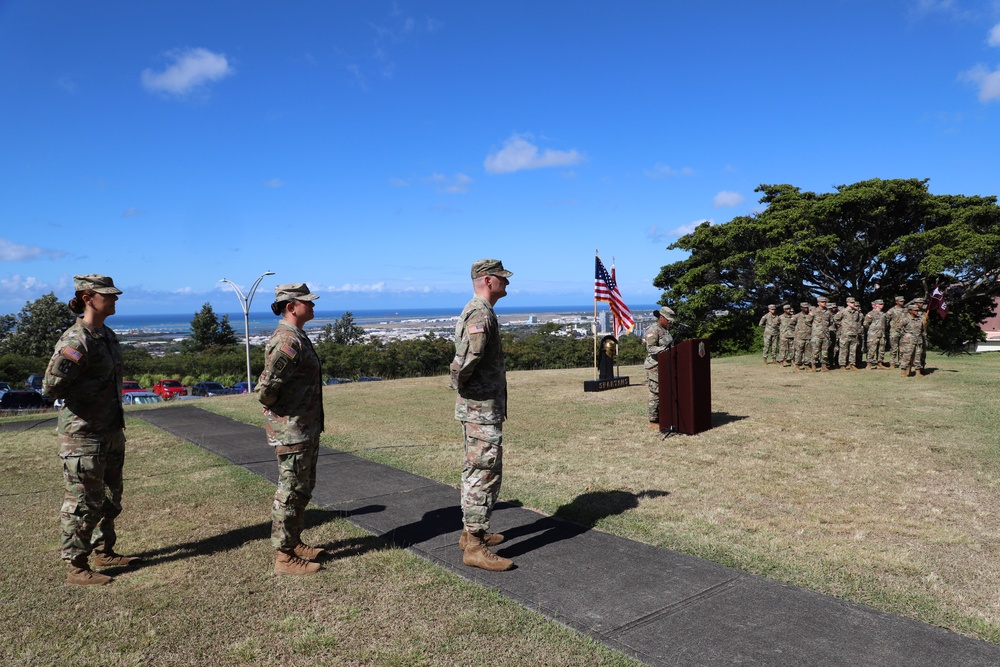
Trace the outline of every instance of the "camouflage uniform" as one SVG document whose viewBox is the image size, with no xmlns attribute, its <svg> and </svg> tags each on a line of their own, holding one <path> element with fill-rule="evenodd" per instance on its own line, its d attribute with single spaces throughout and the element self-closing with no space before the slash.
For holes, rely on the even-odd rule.
<svg viewBox="0 0 1000 667">
<path fill-rule="evenodd" d="M 646 374 L 648 390 L 647 410 L 649 423 L 659 422 L 658 360 L 657 354 L 670 348 L 673 344 L 673 338 L 669 331 L 657 322 L 646 329 L 645 336 L 645 342 L 647 350 L 647 356 L 644 363 L 644 367 Z M 666 317 L 673 318 L 673 311 L 669 309 L 661 309 L 659 313 Z M 669 315 L 663 314 L 664 310 L 669 311 Z"/>
<path fill-rule="evenodd" d="M 787 365 L 791 364 L 793 356 L 793 349 L 795 322 L 795 315 L 793 315 L 790 306 L 784 308 L 784 312 L 779 318 L 779 332 L 780 342 L 779 353 L 777 361 L 783 365 Z"/>
<path fill-rule="evenodd" d="M 862 316 L 860 311 L 857 307 L 856 301 L 849 299 L 847 307 L 837 315 L 839 322 L 838 328 L 840 344 L 840 351 L 839 364 L 846 369 L 855 369 L 859 358 L 859 351 L 858 346 L 862 332 Z"/>
<path fill-rule="evenodd" d="M 321 363 L 309 339 L 300 328 L 282 319 L 265 347 L 265 366 L 258 383 L 259 400 L 265 407 L 265 427 L 268 444 L 274 447 L 279 466 L 279 478 L 272 509 L 272 546 L 281 551 L 291 551 L 301 543 L 305 512 L 315 485 L 319 438 L 324 429 L 324 412 L 322 396 Z M 282 294 L 301 285 L 300 292 L 289 298 L 309 301 L 312 296 L 304 284 L 278 285 L 276 292 Z"/>
<path fill-rule="evenodd" d="M 775 362 L 777 362 L 780 340 L 779 336 L 780 326 L 780 316 L 775 314 L 775 305 L 768 305 L 768 313 L 762 316 L 758 326 L 764 327 L 763 336 L 763 357 L 766 363 L 769 356 L 772 356 Z"/>
<path fill-rule="evenodd" d="M 465 528 L 470 532 L 488 531 L 491 514 L 502 485 L 503 453 L 502 425 L 507 415 L 507 388 L 505 366 L 498 320 L 490 302 L 477 293 L 465 306 L 457 322 L 455 332 L 455 356 L 451 364 L 451 387 L 457 390 L 454 418 L 462 423 L 464 443 L 461 501 Z M 473 278 L 478 277 L 477 269 L 505 277 L 512 275 L 497 260 L 482 260 L 473 264 Z"/>
<path fill-rule="evenodd" d="M 810 342 L 812 328 L 813 316 L 809 309 L 809 304 L 804 302 L 800 304 L 801 310 L 794 316 L 795 320 L 794 339 L 794 356 L 793 363 L 796 368 L 803 368 L 811 356 L 811 350 L 806 349 Z"/>
<path fill-rule="evenodd" d="M 877 368 L 884 363 L 886 348 L 888 324 L 888 317 L 886 313 L 873 307 L 871 311 L 864 316 L 863 327 L 866 333 L 867 353 L 867 361 L 870 368 Z M 882 304 L 882 300 L 876 300 L 872 305 Z"/>
<path fill-rule="evenodd" d="M 895 305 L 886 312 L 889 328 L 888 340 L 890 361 L 893 367 L 899 366 L 899 348 L 900 328 L 904 316 L 908 313 L 903 305 L 904 299 L 897 296 Z"/>
<path fill-rule="evenodd" d="M 116 336 L 109 327 L 92 328 L 80 317 L 58 340 L 44 377 L 43 391 L 48 397 L 65 399 L 59 413 L 57 430 L 66 491 L 60 513 L 61 534 L 61 559 L 72 562 L 86 559 L 92 551 L 111 555 L 117 539 L 115 520 L 122 510 L 123 468 L 125 451 L 124 420 L 122 405 L 122 356 Z M 93 276 L 76 277 L 78 292 L 81 279 L 107 294 L 120 294 L 109 277 Z M 107 285 L 92 281 L 98 278 L 106 279 Z"/>
<path fill-rule="evenodd" d="M 812 316 L 812 324 L 811 341 L 813 348 L 813 365 L 818 371 L 821 364 L 824 369 L 828 370 L 827 356 L 828 352 L 830 337 L 829 331 L 832 323 L 832 314 L 825 308 L 826 300 L 820 298 L 818 306 Z"/>
<path fill-rule="evenodd" d="M 925 327 L 923 318 L 919 313 L 919 305 L 914 312 L 907 312 L 902 319 L 900 326 L 899 352 L 900 356 L 899 364 L 905 375 L 912 369 L 918 371 L 923 370 L 921 361 L 924 344 Z"/>
<path fill-rule="evenodd" d="M 836 304 L 828 304 L 828 310 L 831 315 L 831 320 L 828 332 L 830 344 L 828 348 L 827 361 L 830 368 L 839 367 L 840 336 L 839 335 L 840 319 L 838 319 L 839 309 Z"/>
</svg>

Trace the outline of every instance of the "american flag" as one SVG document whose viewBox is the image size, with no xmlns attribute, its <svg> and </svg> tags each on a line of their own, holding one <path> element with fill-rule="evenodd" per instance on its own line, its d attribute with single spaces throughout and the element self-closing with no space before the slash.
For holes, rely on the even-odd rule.
<svg viewBox="0 0 1000 667">
<path fill-rule="evenodd" d="M 615 336 L 618 337 L 622 331 L 631 331 L 634 325 L 632 316 L 619 291 L 613 275 L 614 267 L 612 265 L 612 274 L 609 274 L 600 259 L 596 256 L 595 283 L 595 300 L 608 302 L 614 320 L 615 330 Z"/>
</svg>

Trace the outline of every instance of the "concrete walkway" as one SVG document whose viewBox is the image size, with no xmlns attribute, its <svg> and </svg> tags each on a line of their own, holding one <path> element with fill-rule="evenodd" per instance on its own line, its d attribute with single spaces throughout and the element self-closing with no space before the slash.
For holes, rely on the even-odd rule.
<svg viewBox="0 0 1000 667">
<path fill-rule="evenodd" d="M 968 638 L 940 628 L 765 579 L 690 556 L 632 541 L 507 504 L 497 504 L 491 528 L 508 536 L 497 552 L 516 561 L 517 569 L 496 574 L 463 566 L 457 545 L 461 520 L 458 490 L 449 486 L 350 455 L 321 448 L 313 503 L 324 508 L 343 511 L 354 524 L 470 580 L 495 589 L 522 604 L 651 665 L 711 666 L 715 665 L 941 667 L 999 667 L 1000 646 Z M 130 414 L 275 482 L 278 466 L 261 430 L 191 406 L 173 406 Z M 627 509 L 629 499 L 614 494 L 602 499 Z"/>
</svg>

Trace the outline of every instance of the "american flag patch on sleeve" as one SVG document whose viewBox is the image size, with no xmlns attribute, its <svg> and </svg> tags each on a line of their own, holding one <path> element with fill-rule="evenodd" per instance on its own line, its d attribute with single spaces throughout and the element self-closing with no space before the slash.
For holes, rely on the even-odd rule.
<svg viewBox="0 0 1000 667">
<path fill-rule="evenodd" d="M 468 332 L 471 334 L 475 334 L 484 333 L 484 326 L 480 325 L 473 325 L 468 328 Z"/>
<path fill-rule="evenodd" d="M 61 350 L 63 355 L 76 362 L 80 362 L 82 358 L 82 353 L 78 350 L 74 348 L 70 347 L 66 347 Z"/>
<path fill-rule="evenodd" d="M 280 349 L 280 351 L 291 359 L 295 358 L 297 354 L 297 351 L 287 344 L 284 344 Z"/>
</svg>

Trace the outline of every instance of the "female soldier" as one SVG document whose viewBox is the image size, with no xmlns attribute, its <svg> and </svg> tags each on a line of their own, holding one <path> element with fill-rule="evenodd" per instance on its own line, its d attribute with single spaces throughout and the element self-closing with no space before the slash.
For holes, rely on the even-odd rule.
<svg viewBox="0 0 1000 667">
<path fill-rule="evenodd" d="M 313 301 L 320 297 L 311 293 L 304 283 L 278 285 L 275 289 L 276 297 L 271 309 L 281 319 L 265 350 L 265 368 L 258 383 L 259 399 L 264 406 L 268 444 L 274 447 L 279 464 L 279 479 L 272 510 L 272 544 L 277 550 L 274 571 L 283 574 L 311 574 L 321 569 L 317 560 L 324 550 L 301 543 L 305 511 L 315 484 L 319 438 L 324 426 L 320 361 L 302 326 L 313 318 Z"/>
<path fill-rule="evenodd" d="M 116 542 L 115 519 L 121 512 L 122 472 L 125 452 L 124 421 L 121 401 L 122 379 L 122 356 L 116 336 L 103 322 L 114 313 L 120 291 L 109 276 L 92 274 L 74 277 L 76 294 L 69 302 L 69 308 L 81 318 L 60 337 L 44 377 L 44 394 L 65 400 L 58 421 L 59 444 L 66 488 L 60 515 L 62 534 L 61 558 L 69 563 L 67 583 L 79 585 L 108 584 L 112 577 L 92 571 L 88 563 L 90 552 L 95 552 L 94 565 L 99 568 L 130 566 L 139 559 L 118 554 L 113 550 Z"/>
</svg>

